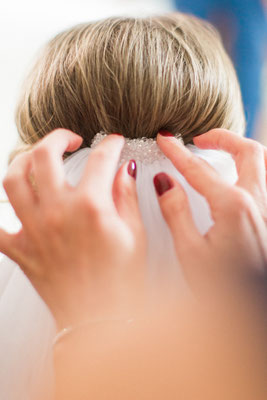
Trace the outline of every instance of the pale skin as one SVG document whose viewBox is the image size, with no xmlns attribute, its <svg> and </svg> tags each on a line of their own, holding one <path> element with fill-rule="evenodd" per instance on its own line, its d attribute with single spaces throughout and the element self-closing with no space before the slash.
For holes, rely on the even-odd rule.
<svg viewBox="0 0 267 400">
<path fill-rule="evenodd" d="M 47 136 L 30 151 L 17 157 L 11 165 L 4 181 L 4 186 L 10 201 L 22 224 L 21 231 L 12 235 L 0 230 L 0 250 L 19 264 L 50 309 L 60 327 L 74 323 L 89 316 L 107 315 L 129 314 L 132 306 L 131 292 L 136 301 L 135 293 L 143 293 L 143 274 L 146 261 L 146 237 L 138 206 L 135 181 L 129 174 L 125 165 L 115 174 L 117 164 L 124 141 L 121 135 L 109 135 L 97 148 L 90 157 L 81 181 L 74 190 L 65 180 L 61 155 L 66 151 L 74 151 L 81 145 L 82 139 L 70 131 L 60 129 Z M 208 200 L 215 224 L 204 237 L 199 234 L 194 224 L 185 192 L 176 181 L 168 177 L 171 187 L 159 197 L 159 203 L 164 217 L 172 233 L 178 258 L 189 284 L 194 289 L 198 290 L 201 286 L 226 276 L 229 272 L 248 267 L 260 271 L 265 269 L 267 258 L 266 212 L 267 208 L 266 179 L 267 150 L 255 141 L 242 138 L 233 133 L 220 129 L 216 129 L 194 139 L 195 144 L 201 148 L 217 148 L 231 153 L 236 162 L 239 178 L 235 186 L 225 183 L 211 167 L 190 152 L 173 137 L 158 134 L 157 141 L 160 148 L 193 187 Z M 34 176 L 35 190 L 28 178 Z M 121 310 L 121 298 L 126 309 Z M 129 298 L 129 303 L 124 298 Z"/>
<path fill-rule="evenodd" d="M 182 391 L 184 398 L 215 399 L 237 399 L 266 398 L 263 349 L 265 337 L 257 318 L 258 304 L 251 306 L 253 299 L 246 290 L 241 303 L 226 295 L 209 297 L 212 301 L 205 302 L 195 309 L 187 302 L 172 310 L 168 307 L 147 324 L 145 312 L 132 326 L 124 323 L 124 319 L 145 306 L 144 276 L 146 261 L 146 236 L 138 207 L 135 180 L 128 172 L 128 164 L 123 165 L 116 174 L 116 167 L 124 141 L 120 135 L 109 135 L 92 153 L 78 186 L 74 189 L 65 182 L 62 155 L 65 151 L 75 151 L 81 144 L 81 138 L 65 129 L 51 133 L 30 151 L 17 157 L 11 165 L 4 184 L 8 197 L 22 224 L 20 232 L 12 235 L 0 230 L 0 250 L 19 264 L 50 309 L 59 328 L 96 318 L 121 317 L 121 323 L 89 324 L 86 332 L 78 330 L 55 348 L 56 399 L 84 399 L 87 395 L 96 399 L 136 399 L 135 387 L 141 400 L 172 398 Z M 192 154 L 173 137 L 158 134 L 157 141 L 161 149 L 194 188 L 208 200 L 215 224 L 204 237 L 199 234 L 194 224 L 185 192 L 173 178 L 165 176 L 165 190 L 158 198 L 163 215 L 172 233 L 178 259 L 192 291 L 202 293 L 202 287 L 220 288 L 224 278 L 246 269 L 262 272 L 266 264 L 266 149 L 254 141 L 241 138 L 233 133 L 217 129 L 194 139 L 197 147 L 222 149 L 231 153 L 236 161 L 239 178 L 235 186 L 227 185 L 212 168 Z"/>
<path fill-rule="evenodd" d="M 123 165 L 117 173 L 113 182 L 117 164 L 124 141 L 121 135 L 109 135 L 91 155 L 80 182 L 74 189 L 65 180 L 61 155 L 66 151 L 73 151 L 80 147 L 82 140 L 79 136 L 66 130 L 58 130 L 46 137 L 31 151 L 18 156 L 12 163 L 3 184 L 12 205 L 23 227 L 17 234 L 10 235 L 1 230 L 0 239 L 1 251 L 19 264 L 21 268 L 49 307 L 56 320 L 59 329 L 83 319 L 102 317 L 128 315 L 131 301 L 129 294 L 125 302 L 125 292 L 129 293 L 128 283 L 133 291 L 137 284 L 139 292 L 142 285 L 145 256 L 146 239 L 137 203 L 135 180 L 127 171 L 127 165 Z M 29 179 L 30 175 L 34 176 L 34 191 Z"/>
<path fill-rule="evenodd" d="M 193 139 L 195 145 L 203 149 L 219 149 L 230 153 L 235 161 L 238 174 L 238 180 L 234 186 L 226 183 L 213 168 L 190 152 L 173 137 L 158 135 L 157 142 L 161 149 L 196 191 L 205 197 L 210 207 L 214 225 L 204 237 L 199 234 L 193 221 L 187 197 L 182 187 L 173 179 L 169 177 L 171 188 L 158 198 L 165 219 L 168 224 L 173 236 L 177 255 L 189 283 L 195 288 L 207 283 L 211 284 L 213 279 L 227 276 L 227 271 L 232 274 L 237 270 L 241 271 L 246 268 L 253 268 L 260 272 L 264 271 L 267 264 L 267 203 L 266 180 L 267 149 L 255 141 L 243 138 L 231 132 L 221 129 L 216 129 Z"/>
</svg>

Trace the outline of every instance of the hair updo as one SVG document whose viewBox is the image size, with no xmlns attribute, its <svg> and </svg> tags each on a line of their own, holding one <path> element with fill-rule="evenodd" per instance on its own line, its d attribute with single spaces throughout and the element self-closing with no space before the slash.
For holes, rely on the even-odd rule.
<svg viewBox="0 0 267 400">
<path fill-rule="evenodd" d="M 161 128 L 181 135 L 185 143 L 190 142 L 193 137 L 214 128 L 225 128 L 243 135 L 245 126 L 243 109 L 239 86 L 234 69 L 217 32 L 211 25 L 190 15 L 176 13 L 167 16 L 141 19 L 133 18 L 111 18 L 91 23 L 82 24 L 59 34 L 45 46 L 27 79 L 17 108 L 16 123 L 23 143 L 31 145 L 56 128 L 66 128 L 84 137 L 84 146 L 89 146 L 94 135 L 99 131 L 118 132 L 129 138 L 147 137 L 153 139 Z"/>
</svg>

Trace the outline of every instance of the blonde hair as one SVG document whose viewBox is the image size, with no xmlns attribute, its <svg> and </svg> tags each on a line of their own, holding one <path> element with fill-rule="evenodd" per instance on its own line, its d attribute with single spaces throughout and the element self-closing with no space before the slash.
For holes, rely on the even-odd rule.
<svg viewBox="0 0 267 400">
<path fill-rule="evenodd" d="M 155 137 L 159 130 L 164 129 L 183 136 L 185 143 L 192 141 L 193 137 L 216 127 L 229 129 L 240 134 L 244 133 L 244 115 L 239 86 L 233 66 L 222 45 L 219 35 L 211 25 L 192 16 L 176 13 L 168 16 L 142 19 L 130 18 L 111 18 L 92 23 L 82 24 L 59 34 L 46 45 L 25 83 L 22 95 L 17 107 L 16 122 L 23 143 L 31 145 L 51 131 L 60 127 L 70 129 L 83 137 L 85 146 L 89 146 L 95 133 L 103 130 L 107 132 L 119 132 L 128 137 Z"/>
</svg>

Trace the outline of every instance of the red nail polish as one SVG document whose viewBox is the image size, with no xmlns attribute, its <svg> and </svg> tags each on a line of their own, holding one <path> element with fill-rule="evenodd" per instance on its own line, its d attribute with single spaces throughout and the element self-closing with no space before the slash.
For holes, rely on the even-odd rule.
<svg viewBox="0 0 267 400">
<path fill-rule="evenodd" d="M 121 136 L 123 136 L 123 134 L 117 132 L 114 132 L 110 134 Z"/>
<path fill-rule="evenodd" d="M 134 178 L 135 180 L 136 178 L 137 172 L 137 168 L 135 160 L 130 160 L 128 164 L 127 170 L 130 176 Z"/>
<path fill-rule="evenodd" d="M 154 178 L 154 184 L 156 191 L 158 195 L 159 196 L 163 195 L 166 191 L 170 190 L 173 186 L 173 184 L 171 180 L 168 176 L 167 174 L 162 172 L 162 173 L 157 174 Z"/>
<path fill-rule="evenodd" d="M 168 131 L 164 130 L 159 131 L 159 134 L 165 137 L 173 137 L 174 135 Z"/>
</svg>

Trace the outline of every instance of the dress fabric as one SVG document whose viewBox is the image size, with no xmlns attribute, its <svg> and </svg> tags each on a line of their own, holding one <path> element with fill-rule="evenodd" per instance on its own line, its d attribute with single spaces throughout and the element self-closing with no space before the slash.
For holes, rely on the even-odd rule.
<svg viewBox="0 0 267 400">
<path fill-rule="evenodd" d="M 6 257 L 1 260 L 0 271 L 0 399 L 5 400 L 30 400 L 35 398 L 38 391 L 47 396 L 52 395 L 53 378 L 52 357 L 52 344 L 56 332 L 54 321 L 47 308 L 18 266 Z M 158 290 L 165 285 L 175 292 L 186 286 L 180 269 L 177 263 L 170 233 L 160 211 L 153 184 L 153 178 L 156 173 L 164 171 L 179 180 L 188 194 L 194 219 L 200 232 L 205 233 L 212 224 L 209 208 L 204 198 L 193 190 L 167 159 L 158 159 L 149 164 L 145 164 L 137 160 L 137 188 L 140 208 L 148 236 L 149 252 L 149 266 L 147 274 L 148 287 L 152 296 L 156 296 Z M 235 183 L 237 176 L 234 162 L 231 157 L 225 153 L 213 150 L 200 150 L 189 144 L 188 148 L 211 164 L 228 182 Z M 70 156 L 65 162 L 65 170 L 67 179 L 74 187 L 79 180 L 90 153 L 91 149 L 85 148 Z"/>
</svg>

